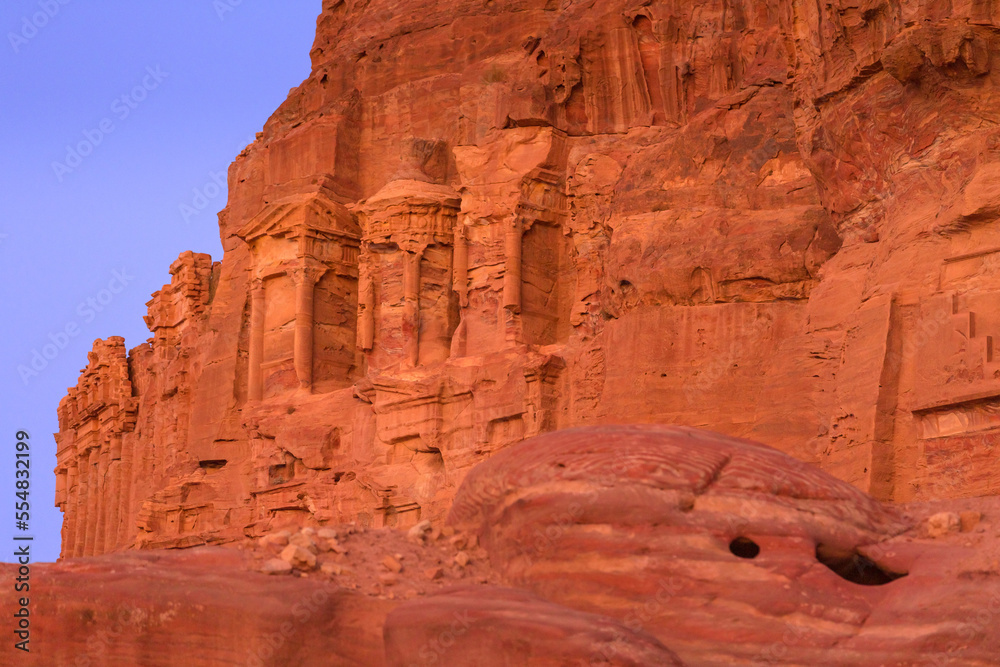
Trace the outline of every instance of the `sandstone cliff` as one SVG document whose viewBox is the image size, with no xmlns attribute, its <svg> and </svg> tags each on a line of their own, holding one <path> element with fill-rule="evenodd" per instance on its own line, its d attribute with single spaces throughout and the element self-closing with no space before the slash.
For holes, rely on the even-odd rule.
<svg viewBox="0 0 1000 667">
<path fill-rule="evenodd" d="M 995 430 L 1000 424 L 1000 363 L 992 353 L 1000 302 L 1000 160 L 996 82 L 1000 2 L 947 0 L 714 1 L 626 0 L 325 0 L 312 53 L 313 70 L 230 167 L 230 201 L 219 217 L 224 259 L 185 252 L 170 269 L 171 282 L 149 301 L 150 341 L 127 352 L 121 339 L 97 341 L 81 380 L 59 407 L 57 505 L 64 511 L 63 556 L 85 556 L 133 548 L 178 547 L 243 541 L 282 527 L 357 522 L 360 526 L 403 527 L 444 518 L 469 468 L 525 438 L 571 426 L 630 422 L 683 423 L 765 442 L 881 499 L 901 501 L 996 494 Z"/>
<path fill-rule="evenodd" d="M 1000 497 L 887 505 L 818 469 L 760 444 L 690 428 L 642 425 L 572 428 L 527 439 L 475 466 L 460 486 L 446 523 L 421 522 L 408 531 L 347 525 L 276 532 L 229 547 L 131 551 L 32 568 L 32 654 L 16 656 L 11 642 L 0 644 L 0 662 L 6 664 L 143 666 L 191 665 L 430 667 L 437 665 L 487 667 L 593 665 L 624 667 L 763 665 L 989 666 L 1000 656 Z M 14 578 L 15 565 L 0 565 L 0 574 Z"/>
</svg>

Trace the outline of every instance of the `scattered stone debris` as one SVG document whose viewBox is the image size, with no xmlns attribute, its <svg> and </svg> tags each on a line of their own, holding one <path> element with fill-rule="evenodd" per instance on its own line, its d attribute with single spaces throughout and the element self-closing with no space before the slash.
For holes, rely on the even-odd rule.
<svg viewBox="0 0 1000 667">
<path fill-rule="evenodd" d="M 365 529 L 351 525 L 278 530 L 260 537 L 249 548 L 261 572 L 325 578 L 335 581 L 338 585 L 384 599 L 410 599 L 437 591 L 448 586 L 476 583 L 498 583 L 490 572 L 485 552 L 481 552 L 474 536 L 455 532 L 454 528 L 436 526 L 427 519 L 404 529 Z"/>
<path fill-rule="evenodd" d="M 967 510 L 959 513 L 960 527 L 961 532 L 971 532 L 979 523 L 981 519 L 981 513 L 977 511 Z"/>
<path fill-rule="evenodd" d="M 396 557 L 390 556 L 386 556 L 382 562 L 385 568 L 391 572 L 399 573 L 403 570 L 402 565 Z"/>
<path fill-rule="evenodd" d="M 283 530 L 278 532 L 269 534 L 262 537 L 259 541 L 259 545 L 266 547 L 274 545 L 275 546 L 283 546 L 287 545 L 291 534 L 288 530 Z"/>
<path fill-rule="evenodd" d="M 306 548 L 294 544 L 290 544 L 281 551 L 280 557 L 297 569 L 309 571 L 315 568 L 317 563 L 316 556 Z"/>
<path fill-rule="evenodd" d="M 260 570 L 266 574 L 291 574 L 293 570 L 292 564 L 280 558 L 274 558 L 266 561 Z"/>
<path fill-rule="evenodd" d="M 425 541 L 429 537 L 432 530 L 432 523 L 428 520 L 424 520 L 412 527 L 408 532 L 408 538 L 421 542 Z"/>
<path fill-rule="evenodd" d="M 927 523 L 927 533 L 929 537 L 940 537 L 950 533 L 959 531 L 961 524 L 961 520 L 959 515 L 953 512 L 940 512 L 928 518 Z"/>
</svg>

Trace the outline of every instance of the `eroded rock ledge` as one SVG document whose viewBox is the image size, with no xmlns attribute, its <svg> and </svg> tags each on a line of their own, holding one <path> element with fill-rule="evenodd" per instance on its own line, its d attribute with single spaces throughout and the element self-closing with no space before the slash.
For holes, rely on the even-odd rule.
<svg viewBox="0 0 1000 667">
<path fill-rule="evenodd" d="M 367 527 L 408 527 L 427 519 L 441 523 L 464 476 L 475 464 L 527 437 L 580 425 L 625 422 L 682 423 L 766 442 L 884 501 L 968 497 L 998 493 L 994 451 L 1000 401 L 1000 368 L 995 360 L 1000 205 L 995 58 L 1000 12 L 995 2 L 947 3 L 930 0 L 732 2 L 492 0 L 326 1 L 318 23 L 311 76 L 293 91 L 229 170 L 229 203 L 219 218 L 224 258 L 185 252 L 170 269 L 172 281 L 149 302 L 150 341 L 127 352 L 120 338 L 98 341 L 78 384 L 61 404 L 56 503 L 64 511 L 63 556 L 76 557 L 133 549 L 232 543 L 288 526 L 354 522 Z"/>
<path fill-rule="evenodd" d="M 68 664 L 82 656 L 92 664 L 193 665 L 512 665 L 608 664 L 612 665 L 993 664 L 1000 651 L 1000 637 L 992 621 L 1000 610 L 1000 500 L 992 498 L 887 506 L 812 466 L 756 443 L 689 428 L 642 426 L 573 429 L 527 439 L 474 468 L 460 489 L 446 524 L 421 524 L 408 531 L 353 526 L 272 533 L 238 547 L 138 552 L 72 560 L 33 569 L 34 644 L 44 664 Z"/>
</svg>

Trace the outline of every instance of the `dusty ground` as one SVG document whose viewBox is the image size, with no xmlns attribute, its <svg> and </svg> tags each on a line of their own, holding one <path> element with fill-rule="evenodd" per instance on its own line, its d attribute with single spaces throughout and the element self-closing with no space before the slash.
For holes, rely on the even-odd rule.
<svg viewBox="0 0 1000 667">
<path fill-rule="evenodd" d="M 267 573 L 269 563 L 276 568 L 290 542 L 315 545 L 302 547 L 314 553 L 316 560 L 314 567 L 297 561 L 290 570 L 280 569 L 275 575 L 329 580 L 341 587 L 384 599 L 411 599 L 460 584 L 499 584 L 499 576 L 490 571 L 486 553 L 464 536 L 455 534 L 452 530 L 429 527 L 421 533 L 391 529 L 367 529 L 349 525 L 326 529 L 310 529 L 278 531 L 242 547 L 252 559 L 252 567 Z"/>
</svg>

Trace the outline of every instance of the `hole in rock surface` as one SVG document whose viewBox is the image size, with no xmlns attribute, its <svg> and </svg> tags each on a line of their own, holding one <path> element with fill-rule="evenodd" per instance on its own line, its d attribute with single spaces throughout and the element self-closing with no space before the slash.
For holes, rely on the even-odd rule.
<svg viewBox="0 0 1000 667">
<path fill-rule="evenodd" d="M 857 584 L 869 586 L 883 585 L 902 577 L 906 576 L 906 573 L 897 573 L 886 570 L 870 559 L 854 551 L 849 551 L 818 545 L 816 549 L 816 556 L 817 560 L 843 579 Z"/>
<path fill-rule="evenodd" d="M 749 538 L 743 537 L 737 537 L 730 542 L 729 547 L 730 551 L 738 557 L 746 559 L 752 559 L 757 557 L 760 552 L 760 548 L 758 544 Z"/>
<path fill-rule="evenodd" d="M 199 462 L 199 466 L 203 469 L 214 470 L 220 469 L 227 465 L 227 460 L 221 459 L 219 460 L 203 460 Z"/>
</svg>

